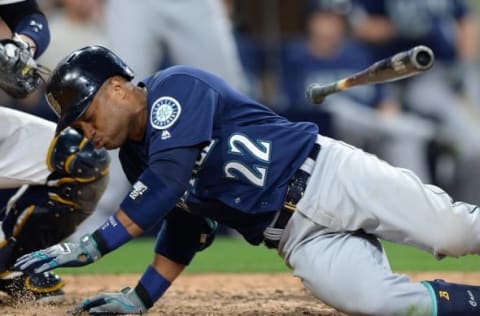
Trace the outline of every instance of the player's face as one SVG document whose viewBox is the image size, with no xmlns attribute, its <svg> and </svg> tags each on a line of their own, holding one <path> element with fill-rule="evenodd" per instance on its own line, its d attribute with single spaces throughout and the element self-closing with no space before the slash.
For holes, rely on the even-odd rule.
<svg viewBox="0 0 480 316">
<path fill-rule="evenodd" d="M 104 85 L 96 94 L 86 112 L 78 119 L 74 122 L 73 126 L 82 130 L 87 138 L 92 141 L 96 148 L 101 148 L 112 149 L 120 147 L 128 138 L 131 118 L 131 114 L 120 87 L 116 87 L 112 85 Z"/>
</svg>

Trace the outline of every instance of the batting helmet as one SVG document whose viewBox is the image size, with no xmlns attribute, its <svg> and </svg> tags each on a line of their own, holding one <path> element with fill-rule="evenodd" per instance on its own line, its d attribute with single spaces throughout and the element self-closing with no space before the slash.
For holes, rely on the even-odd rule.
<svg viewBox="0 0 480 316">
<path fill-rule="evenodd" d="M 56 130 L 56 135 L 71 124 L 85 112 L 90 104 L 94 96 L 104 82 L 109 78 L 116 75 L 120 75 L 130 81 L 134 76 L 132 69 L 127 65 L 116 55 L 111 51 L 106 48 L 99 46 L 88 46 L 73 52 L 61 61 L 53 71 L 47 84 L 46 89 L 46 94 L 47 100 L 50 106 L 59 117 Z"/>
</svg>

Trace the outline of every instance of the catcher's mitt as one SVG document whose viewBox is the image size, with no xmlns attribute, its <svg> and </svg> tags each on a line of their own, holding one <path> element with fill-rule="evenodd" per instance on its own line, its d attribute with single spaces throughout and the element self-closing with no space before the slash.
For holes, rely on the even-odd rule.
<svg viewBox="0 0 480 316">
<path fill-rule="evenodd" d="M 24 98 L 34 91 L 40 84 L 43 79 L 42 75 L 48 75 L 46 69 L 36 63 L 29 45 L 17 36 L 15 36 L 11 39 L 0 40 L 0 88 L 6 92 L 9 95 L 15 98 Z"/>
</svg>

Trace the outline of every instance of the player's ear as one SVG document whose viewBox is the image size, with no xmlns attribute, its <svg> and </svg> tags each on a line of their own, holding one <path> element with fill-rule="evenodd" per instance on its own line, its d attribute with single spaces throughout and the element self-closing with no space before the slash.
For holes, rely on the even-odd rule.
<svg viewBox="0 0 480 316">
<path fill-rule="evenodd" d="M 113 93 L 119 97 L 123 98 L 125 96 L 126 92 L 126 90 L 125 79 L 119 76 L 116 76 L 109 78 L 108 81 L 110 88 Z"/>
</svg>

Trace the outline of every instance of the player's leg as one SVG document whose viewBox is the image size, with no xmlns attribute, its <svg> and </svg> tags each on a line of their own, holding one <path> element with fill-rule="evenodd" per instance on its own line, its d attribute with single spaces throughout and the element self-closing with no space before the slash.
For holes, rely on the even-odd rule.
<svg viewBox="0 0 480 316">
<path fill-rule="evenodd" d="M 172 57 L 176 64 L 185 64 L 201 68 L 214 73 L 220 76 L 236 88 L 245 91 L 246 84 L 244 75 L 232 33 L 231 24 L 221 1 L 217 0 L 195 1 L 197 0 L 175 1 L 158 1 L 158 6 L 165 10 L 167 15 L 171 20 L 171 27 L 164 30 Z"/>
<path fill-rule="evenodd" d="M 295 223 L 295 219 L 304 216 L 314 223 L 328 228 L 329 232 L 364 231 L 384 239 L 415 246 L 428 251 L 437 256 L 458 256 L 480 253 L 480 220 L 478 207 L 461 202 L 454 202 L 449 195 L 439 188 L 431 185 L 425 185 L 410 171 L 393 167 L 375 157 L 343 143 L 320 137 L 322 147 L 304 196 L 297 206 L 298 212 L 292 218 L 287 228 Z M 480 295 L 480 287 L 442 282 L 424 282 L 438 311 L 435 315 L 470 315 L 473 308 L 478 314 L 480 306 L 477 302 Z M 310 239 L 309 235 L 298 238 Z M 315 258 L 315 263 L 321 259 Z"/>
<path fill-rule="evenodd" d="M 411 169 L 422 179 L 426 181 L 429 177 L 426 155 L 428 142 L 431 140 L 434 134 L 434 128 L 431 123 L 423 119 L 405 113 L 401 113 L 393 115 L 380 115 L 378 110 L 357 102 L 342 97 L 336 99 L 332 102 L 324 104 L 326 110 L 333 114 L 333 119 L 335 134 L 338 138 L 345 141 L 350 144 L 361 147 L 368 146 L 368 150 L 378 155 L 395 166 Z"/>
<path fill-rule="evenodd" d="M 313 295 L 325 303 L 337 309 L 350 315 L 393 315 L 426 316 L 434 315 L 432 301 L 427 288 L 423 284 L 416 282 L 411 282 L 407 276 L 392 273 L 380 242 L 374 237 L 361 232 L 355 233 L 328 233 L 327 229 L 316 224 L 298 212 L 293 215 L 288 224 L 282 240 L 280 251 L 286 262 L 293 269 L 293 273 L 300 278 Z"/>
<path fill-rule="evenodd" d="M 54 123 L 23 112 L 0 106 L 0 120 L 1 124 L 0 133 L 0 188 L 15 188 L 25 184 L 44 184 L 49 173 L 45 160 L 50 142 L 54 135 L 55 127 Z"/>
<path fill-rule="evenodd" d="M 461 256 L 469 254 L 480 254 L 480 211 L 477 206 L 461 202 L 454 202 L 450 196 L 438 187 L 424 184 L 409 170 L 394 167 L 372 155 L 340 142 L 321 137 L 322 147 L 304 196 L 296 208 L 315 222 L 338 231 L 355 231 L 360 229 L 384 239 L 400 243 L 412 245 L 436 255 Z"/>
</svg>

